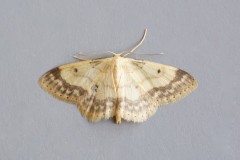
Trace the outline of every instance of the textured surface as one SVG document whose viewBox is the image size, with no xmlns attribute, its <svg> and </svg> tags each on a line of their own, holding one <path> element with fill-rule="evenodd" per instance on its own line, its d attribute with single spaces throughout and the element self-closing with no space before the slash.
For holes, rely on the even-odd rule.
<svg viewBox="0 0 240 160">
<path fill-rule="evenodd" d="M 196 80 L 188 73 L 174 67 L 153 62 L 123 57 L 116 55 L 112 57 L 92 60 L 88 60 L 62 65 L 53 69 L 52 69 L 40 77 L 39 82 L 40 86 L 46 91 L 55 97 L 66 102 L 76 104 L 82 115 L 92 122 L 96 122 L 105 119 L 115 117 L 117 123 L 121 123 L 121 119 L 136 122 L 142 122 L 154 114 L 160 106 L 174 102 L 181 99 L 194 90 L 197 86 Z"/>
<path fill-rule="evenodd" d="M 8 160 L 53 159 L 63 160 L 68 159 L 76 160 L 83 159 L 155 159 L 174 160 L 182 159 L 187 160 L 198 159 L 210 160 L 214 159 L 223 160 L 240 160 L 239 150 L 240 146 L 240 107 L 239 91 L 240 67 L 240 31 L 239 10 L 240 2 L 236 0 L 225 1 L 221 0 L 192 0 L 172 0 L 132 1 L 122 0 L 121 2 L 101 0 L 88 1 L 72 0 L 53 1 L 41 0 L 0 0 L 0 97 L 1 101 L 0 110 L 0 159 Z M 137 54 L 131 56 L 140 59 L 144 59 L 178 67 L 189 72 L 198 80 L 199 86 L 197 90 L 186 98 L 178 103 L 161 108 L 152 118 L 142 124 L 124 123 L 119 126 L 110 121 L 103 121 L 99 123 L 88 123 L 79 113 L 75 106 L 57 100 L 42 91 L 37 82 L 39 77 L 46 71 L 59 65 L 76 61 L 72 57 L 77 51 L 90 52 L 110 50 L 116 52 L 132 48 L 141 37 L 143 30 L 148 27 L 148 35 L 143 45 L 137 51 L 151 53 L 165 52 L 165 56 L 145 56 Z M 99 55 L 88 55 L 87 58 L 106 57 L 107 53 Z"/>
</svg>

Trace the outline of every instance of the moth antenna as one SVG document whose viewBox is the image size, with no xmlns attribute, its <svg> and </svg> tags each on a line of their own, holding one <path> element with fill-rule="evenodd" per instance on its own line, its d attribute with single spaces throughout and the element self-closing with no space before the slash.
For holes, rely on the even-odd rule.
<svg viewBox="0 0 240 160">
<path fill-rule="evenodd" d="M 95 55 L 103 53 L 110 53 L 114 55 L 119 55 L 117 53 L 110 51 L 104 51 L 102 52 L 93 52 L 85 54 L 81 52 L 77 53 L 77 55 L 83 56 L 87 56 L 87 54 L 91 54 Z M 87 60 L 89 59 L 84 59 L 77 56 L 72 56 L 75 58 L 79 60 Z"/>
<path fill-rule="evenodd" d="M 107 51 L 107 53 L 112 53 L 113 55 L 117 55 L 117 53 L 111 51 Z"/>
<path fill-rule="evenodd" d="M 82 56 L 87 56 L 87 55 L 81 52 L 80 52 L 76 54 Z"/>
<path fill-rule="evenodd" d="M 77 56 L 74 56 L 72 57 L 82 61 L 86 61 L 88 59 L 84 59 Z"/>
<path fill-rule="evenodd" d="M 120 56 L 126 56 L 130 54 L 134 53 L 135 50 L 139 47 L 140 47 L 143 42 L 144 41 L 147 34 L 147 29 L 145 29 L 144 32 L 143 36 L 139 42 L 134 48 L 129 51 L 125 51 L 120 54 Z"/>
<path fill-rule="evenodd" d="M 151 55 L 155 56 L 160 55 L 164 55 L 166 53 L 148 53 L 148 54 L 140 52 L 132 52 L 135 53 L 139 55 Z"/>
</svg>

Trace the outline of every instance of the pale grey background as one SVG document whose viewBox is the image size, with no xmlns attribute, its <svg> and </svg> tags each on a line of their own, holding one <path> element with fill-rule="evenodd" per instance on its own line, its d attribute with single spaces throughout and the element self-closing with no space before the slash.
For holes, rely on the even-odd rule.
<svg viewBox="0 0 240 160">
<path fill-rule="evenodd" d="M 134 0 L 108 0 L 21 0 L 0 0 L 0 99 L 0 160 L 36 160 L 51 159 L 56 160 L 100 159 L 154 159 L 175 160 L 179 159 L 190 160 L 235 160 L 240 159 L 239 149 L 240 145 L 240 101 L 239 90 L 240 66 L 239 62 L 240 46 L 240 1 L 236 0 Z M 76 61 L 71 57 L 79 51 L 90 52 L 109 50 L 119 52 L 133 47 L 142 35 L 143 31 L 146 27 L 150 30 L 145 42 L 138 52 L 153 53 L 165 52 L 165 56 L 147 56 L 133 55 L 132 57 L 150 60 L 179 67 L 189 72 L 195 76 L 199 83 L 198 89 L 185 99 L 179 102 L 160 109 L 154 116 L 144 123 L 140 124 L 124 123 L 116 126 L 111 120 L 98 123 L 88 123 L 80 114 L 75 106 L 57 100 L 41 90 L 37 83 L 39 77 L 48 70 L 58 65 Z M 99 53 L 98 57 L 107 56 Z M 92 54 L 87 58 L 94 58 Z"/>
</svg>

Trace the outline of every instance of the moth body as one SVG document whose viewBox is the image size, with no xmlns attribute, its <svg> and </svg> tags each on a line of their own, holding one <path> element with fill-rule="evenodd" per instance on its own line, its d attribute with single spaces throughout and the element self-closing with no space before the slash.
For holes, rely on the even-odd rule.
<svg viewBox="0 0 240 160">
<path fill-rule="evenodd" d="M 94 122 L 115 117 L 116 123 L 120 124 L 122 119 L 134 122 L 142 122 L 146 120 L 154 114 L 160 106 L 175 102 L 181 99 L 193 91 L 197 87 L 197 83 L 193 76 L 183 70 L 170 66 L 153 62 L 133 59 L 123 57 L 134 52 L 140 45 L 144 39 L 146 34 L 146 29 L 143 38 L 132 50 L 118 54 L 111 52 L 114 56 L 109 58 L 105 58 L 92 60 L 86 60 L 74 63 L 67 64 L 59 66 L 45 73 L 39 80 L 40 86 L 46 91 L 55 97 L 66 102 L 75 104 L 83 116 L 87 118 L 89 121 Z"/>
</svg>

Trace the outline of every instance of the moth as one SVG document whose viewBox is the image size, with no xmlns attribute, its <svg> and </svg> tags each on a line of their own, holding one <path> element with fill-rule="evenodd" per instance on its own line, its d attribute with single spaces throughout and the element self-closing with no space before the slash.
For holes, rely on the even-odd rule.
<svg viewBox="0 0 240 160">
<path fill-rule="evenodd" d="M 143 122 L 153 115 L 160 106 L 175 102 L 181 99 L 194 90 L 197 86 L 197 81 L 188 73 L 180 69 L 170 66 L 153 62 L 128 58 L 126 56 L 133 53 L 142 43 L 146 36 L 147 30 L 145 30 L 143 37 L 135 47 L 131 50 L 118 53 L 110 52 L 114 56 L 107 58 L 102 58 L 90 60 L 82 60 L 78 57 L 74 57 L 82 61 L 63 65 L 54 68 L 40 77 L 39 82 L 41 88 L 55 97 L 66 102 L 75 104 L 83 116 L 87 118 L 91 122 L 96 122 L 104 119 L 108 119 L 114 117 L 117 124 L 120 124 L 122 119 L 135 122 Z"/>
</svg>

